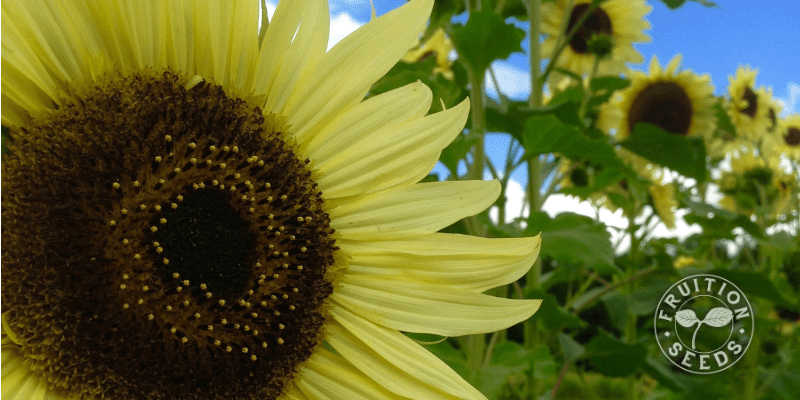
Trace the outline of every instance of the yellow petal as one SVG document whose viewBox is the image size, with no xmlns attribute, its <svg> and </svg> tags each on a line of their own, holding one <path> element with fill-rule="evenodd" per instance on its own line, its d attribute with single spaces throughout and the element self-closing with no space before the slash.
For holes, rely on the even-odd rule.
<svg viewBox="0 0 800 400">
<path fill-rule="evenodd" d="M 345 399 L 349 400 L 402 399 L 382 387 L 366 376 L 340 356 L 320 347 L 301 368 L 300 373 L 302 377 L 297 383 L 298 388 L 310 399 L 319 400 L 338 400 Z"/>
<path fill-rule="evenodd" d="M 307 141 L 298 143 L 305 153 L 318 164 L 327 162 L 345 149 L 353 145 L 353 142 L 378 130 L 393 127 L 424 116 L 430 108 L 432 97 L 430 89 L 425 85 L 418 81 L 370 98 L 344 113 L 341 114 L 316 134 L 309 137 Z"/>
<path fill-rule="evenodd" d="M 303 142 L 306 135 L 314 135 L 328 121 L 359 103 L 372 85 L 392 67 L 413 44 L 426 24 L 434 0 L 416 0 L 408 3 L 374 20 L 347 36 L 323 56 L 313 73 L 305 75 L 283 111 L 299 142 Z"/>
<path fill-rule="evenodd" d="M 333 204 L 335 206 L 330 212 L 333 227 L 345 238 L 353 240 L 387 240 L 427 234 L 435 232 L 455 222 L 464 217 L 473 215 L 489 207 L 499 195 L 500 187 L 498 181 L 453 181 L 451 182 L 431 182 L 393 188 Z"/>
<path fill-rule="evenodd" d="M 385 327 L 407 332 L 429 333 L 447 336 L 456 336 L 470 334 L 492 332 L 503 329 L 527 319 L 538 310 L 541 300 L 516 300 L 489 296 L 472 292 L 444 287 L 439 285 L 392 278 L 356 275 L 346 275 L 331 298 L 351 311 Z"/>
<path fill-rule="evenodd" d="M 486 399 L 483 395 L 469 384 L 447 365 L 428 351 L 398 331 L 376 325 L 340 307 L 333 307 L 330 312 L 334 319 L 326 327 L 328 334 L 327 340 L 336 351 L 365 374 L 387 389 L 399 395 L 416 399 Z"/>
<path fill-rule="evenodd" d="M 258 56 L 254 86 L 255 93 L 267 96 L 263 111 L 282 114 L 291 94 L 295 92 L 304 75 L 314 73 L 316 64 L 323 55 L 327 46 L 330 18 L 327 7 L 327 2 L 320 0 L 280 1 L 268 28 Z"/>
<path fill-rule="evenodd" d="M 326 146 L 324 155 L 315 167 L 322 173 L 317 181 L 327 198 L 345 197 L 362 193 L 368 193 L 404 184 L 416 183 L 429 173 L 437 161 L 441 152 L 462 130 L 469 113 L 469 101 L 466 100 L 454 108 L 422 118 L 416 119 L 400 125 L 383 127 L 375 126 L 368 130 L 358 131 L 352 130 L 342 135 L 349 145 L 332 153 Z"/>
<path fill-rule="evenodd" d="M 402 278 L 440 285 L 452 288 L 481 292 L 491 288 L 516 281 L 529 270 L 539 253 L 541 242 L 540 236 L 529 238 L 490 239 L 463 235 L 435 233 L 434 234 L 401 240 L 381 241 L 352 241 L 345 238 L 337 241 L 337 245 L 352 258 L 348 273 L 360 275 L 381 276 L 389 278 Z"/>
</svg>

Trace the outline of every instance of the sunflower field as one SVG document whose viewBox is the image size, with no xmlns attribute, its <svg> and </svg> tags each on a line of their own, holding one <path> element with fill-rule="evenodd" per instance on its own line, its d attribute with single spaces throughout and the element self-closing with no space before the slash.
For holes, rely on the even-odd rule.
<svg viewBox="0 0 800 400">
<path fill-rule="evenodd" d="M 683 68 L 681 55 L 646 61 L 633 46 L 649 41 L 647 16 L 656 1 L 676 10 L 689 1 L 714 8 L 710 0 L 412 0 L 370 21 L 328 48 L 331 23 L 328 0 L 282 0 L 269 12 L 264 0 L 2 0 L 2 400 L 123 400 L 619 399 L 632 400 L 797 399 L 800 384 L 800 114 L 787 115 L 770 88 L 756 85 L 758 71 L 746 65 L 731 71 L 726 95 L 716 95 L 710 77 Z M 530 58 L 528 100 L 517 100 L 501 91 L 495 62 L 515 55 Z M 548 213 L 545 202 L 569 197 L 591 209 L 592 217 L 574 212 Z M 500 163 L 490 149 L 490 135 L 508 144 Z M 695 232 L 682 239 L 673 232 L 689 225 Z M 512 175 L 527 175 L 520 191 Z"/>
<path fill-rule="evenodd" d="M 430 180 L 481 179 L 488 175 L 500 181 L 504 190 L 490 210 L 447 227 L 446 232 L 501 238 L 541 235 L 541 254 L 532 269 L 519 281 L 489 291 L 499 297 L 544 299 L 539 311 L 526 322 L 492 334 L 450 338 L 428 335 L 413 335 L 491 399 L 793 399 L 800 388 L 800 241 L 797 237 L 800 200 L 800 115 L 780 116 L 781 105 L 772 99 L 772 88 L 756 87 L 756 72 L 746 66 L 732 72 L 727 96 L 714 96 L 709 77 L 680 68 L 680 54 L 669 60 L 650 59 L 648 72 L 629 71 L 624 64 L 645 62 L 631 44 L 650 39 L 642 31 L 650 26 L 643 18 L 651 8 L 641 0 L 436 1 L 429 25 L 419 45 L 373 87 L 371 96 L 420 79 L 434 91 L 433 112 L 453 106 L 467 95 L 473 104 L 465 132 L 441 153 L 440 161 L 448 172 L 428 176 Z M 748 297 L 754 313 L 755 332 L 741 361 L 717 373 L 701 374 L 683 352 L 669 358 L 659 347 L 655 318 L 659 300 L 675 282 L 699 274 L 715 275 L 735 284 Z M 491 62 L 521 51 L 527 33 L 514 25 L 513 20 L 530 22 L 533 32 L 530 44 L 532 94 L 527 101 L 516 101 L 502 95 L 487 97 L 485 75 L 498 84 Z M 597 214 L 596 219 L 569 212 L 551 216 L 540 210 L 549 196 L 560 193 L 591 202 Z M 531 178 L 526 184 L 524 212 L 507 208 L 509 175 L 523 168 Z M 505 165 L 494 165 L 484 152 L 486 132 L 510 137 Z M 703 229 L 683 240 L 653 235 L 657 224 L 673 229 L 678 218 Z M 606 225 L 598 219 L 602 211 L 620 212 L 628 222 L 624 227 Z M 705 343 L 690 348 L 715 348 L 721 338 L 708 335 Z M 679 8 L 685 1 L 662 0 L 670 8 Z M 467 13 L 466 23 L 453 23 L 453 16 Z M 697 326 L 686 332 L 704 331 Z"/>
</svg>

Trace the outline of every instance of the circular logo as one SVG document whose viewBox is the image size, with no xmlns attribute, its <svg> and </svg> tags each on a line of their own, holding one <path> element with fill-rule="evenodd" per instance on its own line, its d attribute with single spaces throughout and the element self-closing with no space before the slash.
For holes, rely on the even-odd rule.
<svg viewBox="0 0 800 400">
<path fill-rule="evenodd" d="M 741 290 L 728 280 L 714 275 L 700 274 L 687 277 L 676 283 L 665 292 L 658 304 L 655 314 L 655 333 L 657 341 L 662 351 L 673 364 L 686 371 L 699 374 L 711 374 L 725 370 L 742 358 L 752 340 L 754 324 L 754 315 L 751 305 Z"/>
</svg>

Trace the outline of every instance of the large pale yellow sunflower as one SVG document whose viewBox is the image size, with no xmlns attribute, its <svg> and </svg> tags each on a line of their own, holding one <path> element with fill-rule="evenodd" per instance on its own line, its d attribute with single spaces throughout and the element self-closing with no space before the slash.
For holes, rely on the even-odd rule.
<svg viewBox="0 0 800 400">
<path fill-rule="evenodd" d="M 490 206 L 500 192 L 497 181 L 416 183 L 429 172 L 443 148 L 463 129 L 469 102 L 426 117 L 432 97 L 428 88 L 417 83 L 362 101 L 370 86 L 404 55 L 424 28 L 433 0 L 413 1 L 367 24 L 327 52 L 329 13 L 324 0 L 281 1 L 261 40 L 256 31 L 258 4 L 252 1 L 63 1 L 27 0 L 2 3 L 2 123 L 11 128 L 10 152 L 2 162 L 2 399 L 440 399 L 484 397 L 441 361 L 400 332 L 418 332 L 450 336 L 496 331 L 526 319 L 537 310 L 540 300 L 510 300 L 480 294 L 487 289 L 514 281 L 526 272 L 538 254 L 540 239 L 489 239 L 437 233 L 439 229 Z"/>
<path fill-rule="evenodd" d="M 770 118 L 770 111 L 772 104 L 770 94 L 763 88 L 755 88 L 757 71 L 741 65 L 737 70 L 735 77 L 729 76 L 729 88 L 730 102 L 727 112 L 739 134 L 753 141 L 757 142 L 764 138 L 770 128 L 775 125 L 775 110 Z"/>
<path fill-rule="evenodd" d="M 643 0 L 610 0 L 601 3 L 589 16 L 573 37 L 557 61 L 557 66 L 580 74 L 588 72 L 592 69 L 595 56 L 590 52 L 587 42 L 595 33 L 609 36 L 614 44 L 610 57 L 602 61 L 598 67 L 598 75 L 612 75 L 627 71 L 626 63 L 641 63 L 644 58 L 632 47 L 633 43 L 649 42 L 650 38 L 642 32 L 650 27 L 644 17 L 653 9 Z M 566 24 L 566 32 L 570 31 L 590 9 L 591 0 L 576 0 L 571 10 L 567 10 L 568 0 L 558 0 L 551 3 L 545 3 L 542 7 L 542 31 L 548 35 L 543 43 L 542 54 L 546 57 L 550 57 L 558 45 L 556 41 L 561 31 L 562 25 Z"/>
<path fill-rule="evenodd" d="M 713 86 L 708 75 L 699 76 L 689 71 L 676 72 L 681 59 L 679 55 L 673 58 L 663 71 L 656 57 L 652 58 L 649 68 L 649 75 L 634 70 L 630 76 L 631 84 L 602 108 L 600 114 L 599 125 L 608 131 L 616 130 L 616 137 L 622 139 L 628 136 L 637 123 L 650 123 L 658 126 L 671 133 L 687 136 L 697 136 L 709 133 L 713 130 L 715 124 L 714 109 Z"/>
</svg>

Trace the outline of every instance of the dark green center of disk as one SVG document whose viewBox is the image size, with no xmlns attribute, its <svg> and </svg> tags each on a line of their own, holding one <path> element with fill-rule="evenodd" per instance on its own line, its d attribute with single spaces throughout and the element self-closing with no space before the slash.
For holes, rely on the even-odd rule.
<svg viewBox="0 0 800 400">
<path fill-rule="evenodd" d="M 143 72 L 130 76 L 110 78 L 60 101 L 58 109 L 37 117 L 11 135 L 2 166 L 2 299 L 5 327 L 20 337 L 19 351 L 30 368 L 66 396 L 87 399 L 277 399 L 294 378 L 300 364 L 313 355 L 325 323 L 324 302 L 333 290 L 329 269 L 333 264 L 336 247 L 321 195 L 308 167 L 285 142 L 282 121 L 239 99 L 229 97 L 222 88 L 203 82 L 188 88 L 186 79 L 168 73 Z"/>
<path fill-rule="evenodd" d="M 591 11 L 589 15 L 570 41 L 570 46 L 575 53 L 586 54 L 589 52 L 589 47 L 588 42 L 594 34 L 603 34 L 609 36 L 613 33 L 612 23 L 608 15 L 602 8 L 598 7 Z M 580 4 L 573 7 L 569 20 L 567 28 L 567 32 L 571 32 L 577 24 L 591 8 L 591 4 Z"/>
<path fill-rule="evenodd" d="M 740 112 L 752 118 L 754 118 L 758 110 L 758 101 L 757 103 L 758 96 L 750 87 L 746 87 L 743 95 L 743 99 L 746 100 L 748 104 L 745 108 L 740 110 Z"/>
<path fill-rule="evenodd" d="M 161 255 L 170 260 L 169 266 L 161 265 L 160 269 L 165 279 L 177 272 L 183 278 L 192 282 L 205 283 L 214 290 L 218 296 L 225 297 L 243 290 L 250 272 L 249 265 L 254 264 L 257 257 L 255 250 L 255 235 L 250 231 L 248 222 L 242 219 L 231 205 L 228 196 L 219 190 L 202 189 L 187 192 L 180 207 L 176 209 L 168 209 L 161 214 L 169 222 L 154 234 L 154 238 L 164 250 Z"/>
<path fill-rule="evenodd" d="M 670 133 L 684 135 L 688 134 L 692 121 L 693 109 L 691 100 L 682 86 L 677 83 L 669 81 L 658 81 L 649 84 L 637 94 L 628 111 L 627 123 L 630 132 L 632 132 L 636 124 L 644 122 L 656 125 Z"/>
<path fill-rule="evenodd" d="M 800 145 L 800 128 L 792 126 L 788 128 L 786 135 L 784 137 L 784 142 L 789 146 L 795 147 Z"/>
</svg>

